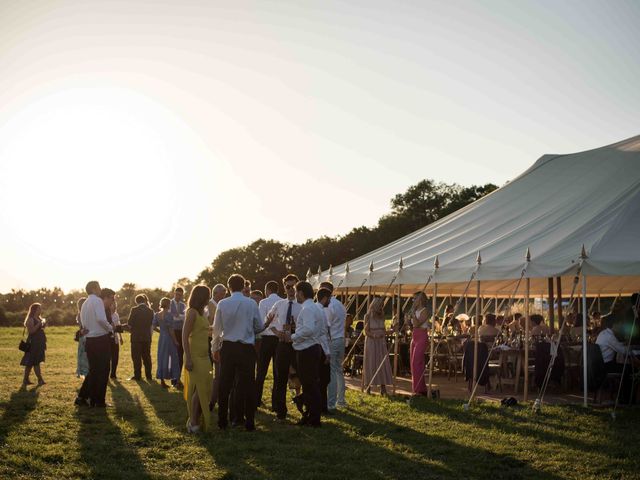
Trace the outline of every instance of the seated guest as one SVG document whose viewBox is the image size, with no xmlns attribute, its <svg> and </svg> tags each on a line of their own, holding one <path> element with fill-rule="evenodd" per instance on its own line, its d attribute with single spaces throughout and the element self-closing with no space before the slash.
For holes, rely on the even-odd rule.
<svg viewBox="0 0 640 480">
<path fill-rule="evenodd" d="M 523 315 L 519 313 L 515 313 L 511 318 L 511 322 L 508 323 L 509 334 L 513 335 L 519 333 L 523 325 L 521 319 L 523 319 Z"/>
<path fill-rule="evenodd" d="M 602 317 L 602 330 L 599 334 L 596 340 L 596 344 L 600 347 L 604 363 L 606 373 L 619 373 L 623 371 L 623 363 L 619 363 L 617 357 L 621 356 L 623 361 L 626 353 L 626 347 L 618 338 L 615 334 L 613 329 L 615 324 L 620 321 L 615 314 L 611 313 Z M 622 381 L 622 393 L 620 399 L 621 403 L 628 403 L 634 399 L 631 398 L 632 392 L 631 372 L 632 368 L 629 364 L 625 370 L 625 375 Z M 640 360 L 629 354 L 629 359 L 635 369 L 640 368 Z"/>
<path fill-rule="evenodd" d="M 500 315 L 496 316 L 496 325 L 495 325 L 498 329 L 502 329 L 503 326 L 505 322 L 505 318 L 504 315 Z"/>
<path fill-rule="evenodd" d="M 486 316 L 482 324 L 479 329 L 479 335 L 481 338 L 486 337 L 494 337 L 500 334 L 500 330 L 496 326 L 496 316 L 490 313 L 486 315 Z"/>
<path fill-rule="evenodd" d="M 445 331 L 450 326 L 453 331 L 460 331 L 460 324 L 459 320 L 454 317 L 454 305 L 448 304 L 445 308 L 444 318 L 442 322 L 442 330 Z"/>
<path fill-rule="evenodd" d="M 549 335 L 550 331 L 548 326 L 544 323 L 544 319 L 542 315 L 538 314 L 534 314 L 530 316 L 531 325 L 530 323 L 531 328 L 530 333 L 533 336 L 544 336 Z"/>
<path fill-rule="evenodd" d="M 354 332 L 353 323 L 353 315 L 351 314 L 347 314 L 345 320 L 345 338 L 348 339 L 351 337 Z"/>
<path fill-rule="evenodd" d="M 592 332 L 597 333 L 601 332 L 601 320 L 602 314 L 598 311 L 594 311 L 591 316 L 590 329 L 591 327 Z"/>
<path fill-rule="evenodd" d="M 470 326 L 468 326 L 468 330 L 467 330 L 470 335 L 475 335 L 475 331 L 476 325 L 482 325 L 483 323 L 483 315 L 480 315 L 478 318 L 475 316 L 472 317 Z"/>
<path fill-rule="evenodd" d="M 571 337 L 575 338 L 579 337 L 581 338 L 583 334 L 583 317 L 581 312 L 576 314 L 571 314 L 573 318 L 572 328 L 571 326 L 570 333 Z"/>
</svg>

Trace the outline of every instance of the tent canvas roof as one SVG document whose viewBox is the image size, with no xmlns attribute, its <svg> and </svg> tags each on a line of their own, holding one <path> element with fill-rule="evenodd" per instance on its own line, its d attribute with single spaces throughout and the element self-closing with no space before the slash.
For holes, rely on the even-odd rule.
<svg viewBox="0 0 640 480">
<path fill-rule="evenodd" d="M 547 292 L 547 277 L 564 277 L 563 290 L 569 289 L 580 264 L 588 279 L 588 295 L 629 293 L 640 290 L 640 135 L 615 144 L 579 153 L 563 155 L 545 155 L 520 176 L 496 191 L 444 218 L 376 250 L 311 278 L 312 283 L 330 279 L 337 287 L 355 289 L 371 286 L 380 293 L 392 282 L 405 286 L 409 290 L 423 287 L 431 274 L 443 294 L 461 294 L 475 270 L 475 280 L 481 280 L 483 295 L 510 295 L 526 264 L 525 277 L 531 278 L 532 294 L 541 295 Z M 583 244 L 588 258 L 580 260 Z M 530 262 L 526 262 L 527 248 L 532 256 Z M 439 263 L 437 273 L 433 265 L 437 256 Z M 481 265 L 477 263 L 478 251 L 481 257 Z"/>
</svg>

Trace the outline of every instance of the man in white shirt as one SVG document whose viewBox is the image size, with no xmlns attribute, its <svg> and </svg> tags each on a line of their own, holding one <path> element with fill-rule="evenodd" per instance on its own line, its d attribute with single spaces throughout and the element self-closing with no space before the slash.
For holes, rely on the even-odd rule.
<svg viewBox="0 0 640 480">
<path fill-rule="evenodd" d="M 330 382 L 328 386 L 328 399 L 327 406 L 329 412 L 333 412 L 338 407 L 346 407 L 345 392 L 345 385 L 343 365 L 345 350 L 345 322 L 347 314 L 345 307 L 335 296 L 332 296 L 328 307 L 325 311 L 329 330 L 330 340 Z M 322 282 L 319 288 L 327 288 L 332 294 L 334 289 L 333 284 L 329 282 Z"/>
<path fill-rule="evenodd" d="M 604 363 L 606 373 L 623 373 L 624 363 L 618 362 L 617 356 L 621 358 L 623 362 L 628 348 L 615 335 L 613 330 L 615 323 L 623 320 L 617 319 L 615 314 L 611 313 L 602 317 L 602 325 L 603 329 L 599 334 L 596 340 L 596 344 L 600 347 Z M 632 395 L 631 367 L 640 368 L 640 361 L 631 354 L 628 357 L 632 365 L 628 365 L 624 369 L 625 373 L 622 382 L 621 403 L 632 403 L 631 395 Z"/>
<path fill-rule="evenodd" d="M 267 315 L 267 320 L 272 320 L 272 326 L 268 331 L 274 334 L 278 340 L 273 362 L 274 380 L 272 399 L 272 406 L 278 421 L 283 422 L 287 415 L 287 406 L 286 397 L 290 368 L 298 368 L 290 336 L 295 330 L 298 317 L 302 307 L 297 301 L 295 287 L 299 280 L 295 274 L 288 274 L 282 281 L 287 298 L 278 300 L 271 308 Z"/>
<path fill-rule="evenodd" d="M 301 425 L 320 426 L 321 403 L 319 375 L 321 354 L 322 350 L 321 343 L 326 327 L 326 318 L 313 301 L 314 292 L 310 283 L 303 281 L 296 283 L 296 299 L 303 305 L 296 323 L 296 332 L 290 335 L 285 333 L 285 338 L 291 337 L 293 348 L 296 352 L 298 374 L 302 387 L 302 400 L 306 410 L 306 415 L 297 423 Z"/>
<path fill-rule="evenodd" d="M 275 363 L 274 359 L 279 339 L 271 330 L 266 330 L 261 335 L 261 341 L 258 353 L 256 381 L 257 404 L 259 407 L 262 403 L 264 381 L 268 371 L 269 365 L 273 362 L 274 367 L 272 369 L 275 380 Z M 278 283 L 274 281 L 268 281 L 265 286 L 265 290 L 266 298 L 260 301 L 259 306 L 260 319 L 266 324 L 268 314 L 273 306 L 282 299 L 278 294 Z M 272 388 L 271 397 L 271 409 L 274 410 L 274 388 Z"/>
<path fill-rule="evenodd" d="M 480 326 L 478 331 L 479 337 L 495 337 L 500 334 L 500 330 L 496 326 L 496 317 L 493 313 L 488 313 L 485 317 L 482 325 Z"/>
<path fill-rule="evenodd" d="M 220 301 L 217 307 L 213 324 L 213 343 L 218 344 L 222 339 L 222 345 L 220 351 L 220 392 L 218 414 L 218 425 L 220 429 L 226 429 L 228 425 L 228 412 L 229 396 L 235 380 L 237 376 L 237 386 L 238 404 L 244 408 L 245 426 L 248 431 L 255 431 L 255 375 L 256 353 L 254 347 L 255 335 L 269 327 L 270 321 L 263 325 L 256 303 L 241 293 L 246 280 L 240 275 L 234 274 L 228 279 L 228 287 L 231 292 L 231 296 Z"/>
<path fill-rule="evenodd" d="M 320 338 L 320 343 L 322 348 L 319 377 L 320 385 L 321 409 L 321 414 L 326 415 L 331 415 L 335 413 L 335 409 L 329 410 L 328 405 L 328 387 L 331 381 L 331 368 L 330 370 L 331 356 L 330 346 L 331 342 L 331 334 L 328 322 L 329 317 L 328 314 L 332 297 L 330 289 L 320 288 L 316 296 L 317 300 L 316 305 L 321 312 L 325 319 L 325 325 L 324 330 Z"/>
<path fill-rule="evenodd" d="M 110 370 L 111 350 L 113 328 L 107 319 L 105 307 L 109 307 L 114 299 L 113 296 L 107 296 L 104 301 L 100 298 L 101 288 L 97 281 L 90 281 L 86 286 L 86 292 L 88 296 L 81 309 L 80 318 L 82 328 L 86 330 L 86 349 L 89 366 L 89 372 L 86 376 L 74 404 L 80 406 L 88 404 L 96 408 L 103 408 L 107 406 L 105 399 Z"/>
</svg>

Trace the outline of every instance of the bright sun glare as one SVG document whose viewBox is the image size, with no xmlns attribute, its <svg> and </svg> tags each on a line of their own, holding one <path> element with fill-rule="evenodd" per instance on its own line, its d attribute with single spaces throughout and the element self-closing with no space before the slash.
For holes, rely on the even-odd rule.
<svg viewBox="0 0 640 480">
<path fill-rule="evenodd" d="M 157 248 L 172 235 L 172 224 L 166 220 L 177 195 L 177 186 L 173 182 L 173 164 L 167 156 L 168 149 L 165 143 L 169 129 L 167 114 L 147 98 L 134 92 L 113 88 L 66 89 L 33 101 L 3 126 L 5 142 L 0 148 L 4 186 L 0 195 L 6 208 L 1 213 L 9 230 L 36 253 L 70 266 L 89 263 L 103 264 L 133 257 Z M 84 219 L 96 215 L 104 229 L 99 232 L 83 230 Z"/>
</svg>

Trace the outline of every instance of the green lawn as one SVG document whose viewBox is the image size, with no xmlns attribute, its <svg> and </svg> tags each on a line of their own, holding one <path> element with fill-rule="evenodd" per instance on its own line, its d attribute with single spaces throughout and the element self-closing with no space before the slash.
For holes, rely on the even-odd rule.
<svg viewBox="0 0 640 480">
<path fill-rule="evenodd" d="M 640 478 L 640 410 L 622 410 L 613 424 L 606 410 L 585 410 L 579 407 L 547 407 L 542 415 L 534 416 L 526 409 L 503 409 L 495 405 L 482 404 L 465 413 L 457 401 L 429 402 L 423 399 L 411 408 L 401 399 L 382 399 L 348 391 L 349 409 L 326 421 L 320 430 L 272 423 L 273 415 L 261 409 L 257 418 L 257 433 L 236 430 L 191 436 L 184 433 L 185 406 L 180 393 L 163 391 L 157 384 L 137 384 L 125 381 L 108 386 L 108 400 L 115 406 L 105 411 L 75 408 L 72 403 L 80 382 L 75 376 L 75 348 L 72 327 L 49 328 L 47 362 L 42 368 L 48 384 L 40 389 L 19 390 L 22 372 L 17 346 L 21 328 L 0 328 L 0 478 L 128 478 L 138 480 L 146 478 L 315 478 L 324 480 L 335 478 Z M 121 354 L 120 378 L 126 378 L 132 372 L 127 342 Z"/>
</svg>

